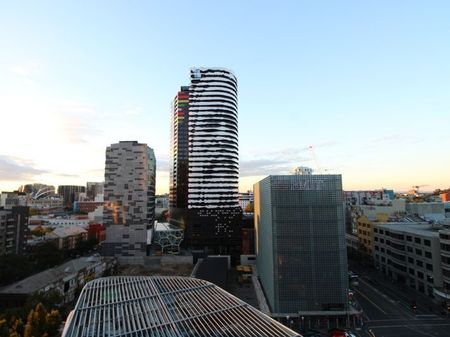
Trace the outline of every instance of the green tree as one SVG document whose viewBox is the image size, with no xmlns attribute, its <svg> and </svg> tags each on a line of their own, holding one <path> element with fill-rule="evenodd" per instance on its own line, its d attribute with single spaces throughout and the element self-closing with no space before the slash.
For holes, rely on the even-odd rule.
<svg viewBox="0 0 450 337">
<path fill-rule="evenodd" d="M 62 322 L 62 319 L 60 314 L 58 310 L 54 309 L 53 308 L 46 316 L 46 328 L 47 328 L 46 332 L 47 332 L 49 336 L 56 336 L 58 332 Z"/>
<path fill-rule="evenodd" d="M 14 316 L 12 318 L 11 316 L 9 327 L 9 337 L 18 337 L 22 336 L 24 331 L 24 327 L 22 319 L 21 319 Z"/>
<path fill-rule="evenodd" d="M 27 321 L 24 332 L 24 337 L 41 337 L 45 336 L 46 322 L 45 317 L 46 319 L 46 311 L 44 307 L 41 303 L 38 303 L 35 308 L 31 310 L 27 317 Z"/>
<path fill-rule="evenodd" d="M 34 309 L 32 309 L 28 315 L 23 335 L 25 337 L 52 337 L 57 335 L 59 331 L 59 328 L 62 322 L 60 314 L 58 310 L 54 309 L 48 312 L 42 303 L 38 303 Z"/>
<path fill-rule="evenodd" d="M 27 311 L 28 312 L 34 308 L 41 302 L 46 308 L 55 308 L 60 305 L 62 301 L 62 297 L 60 293 L 57 289 L 51 289 L 45 292 L 39 292 L 35 293 L 28 297 L 26 302 L 25 302 L 24 306 Z"/>
<path fill-rule="evenodd" d="M 34 267 L 27 257 L 19 255 L 6 255 L 4 256 L 0 256 L 0 286 L 15 282 L 24 278 L 28 276 L 34 272 Z M 17 267 L 20 266 L 20 268 Z"/>
<path fill-rule="evenodd" d="M 0 337 L 8 337 L 9 335 L 9 331 L 7 321 L 5 318 L 0 318 Z"/>
<path fill-rule="evenodd" d="M 35 252 L 36 264 L 39 271 L 44 270 L 55 266 L 62 263 L 64 259 L 63 253 L 59 249 L 55 242 L 46 242 L 36 248 Z"/>
<path fill-rule="evenodd" d="M 245 208 L 244 212 L 245 211 L 247 213 L 253 213 L 254 211 L 254 207 L 253 202 L 249 202 Z"/>
</svg>

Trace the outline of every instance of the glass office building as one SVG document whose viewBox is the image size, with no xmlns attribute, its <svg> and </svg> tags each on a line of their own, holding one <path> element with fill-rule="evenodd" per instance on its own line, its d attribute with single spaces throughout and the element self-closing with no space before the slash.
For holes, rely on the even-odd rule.
<svg viewBox="0 0 450 337">
<path fill-rule="evenodd" d="M 257 261 L 257 266 L 263 288 L 272 313 L 327 312 L 340 313 L 346 310 L 348 284 L 342 185 L 341 175 L 287 175 L 285 176 L 269 176 L 254 185 L 254 196 Z"/>
</svg>

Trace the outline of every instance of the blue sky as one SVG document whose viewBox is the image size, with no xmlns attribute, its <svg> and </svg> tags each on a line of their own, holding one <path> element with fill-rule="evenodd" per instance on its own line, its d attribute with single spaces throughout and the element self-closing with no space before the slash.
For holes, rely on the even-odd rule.
<svg viewBox="0 0 450 337">
<path fill-rule="evenodd" d="M 188 84 L 188 69 L 194 66 L 220 66 L 233 70 L 239 82 L 239 110 L 241 177 L 240 189 L 245 190 L 265 175 L 287 173 L 291 167 L 302 165 L 343 175 L 344 189 L 357 189 L 390 187 L 405 191 L 413 185 L 428 185 L 425 189 L 450 187 L 449 129 L 450 125 L 450 3 L 443 1 L 226 1 L 5 1 L 0 4 L 0 104 L 2 138 L 0 145 L 0 190 L 11 190 L 26 182 L 43 182 L 51 184 L 82 184 L 103 179 L 105 146 L 120 140 L 139 140 L 154 148 L 158 165 L 157 192 L 168 191 L 169 129 L 170 102 L 180 86 Z M 314 145 L 315 157 L 309 148 Z"/>
</svg>

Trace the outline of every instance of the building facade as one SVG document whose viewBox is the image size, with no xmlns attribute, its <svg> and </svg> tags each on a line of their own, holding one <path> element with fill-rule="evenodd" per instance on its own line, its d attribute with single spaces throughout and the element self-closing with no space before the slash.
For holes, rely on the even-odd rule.
<svg viewBox="0 0 450 337">
<path fill-rule="evenodd" d="M 58 186 L 58 195 L 62 197 L 63 199 L 63 204 L 65 208 L 67 208 L 72 209 L 74 201 L 77 201 L 80 193 L 85 193 L 85 186 L 67 185 L 60 185 L 62 186 Z"/>
<path fill-rule="evenodd" d="M 450 227 L 447 226 L 439 230 L 440 252 L 442 275 L 442 287 L 438 287 L 434 289 L 434 293 L 437 298 L 443 303 L 448 304 L 450 303 Z"/>
<path fill-rule="evenodd" d="M 439 233 L 430 225 L 426 223 L 393 223 L 374 225 L 374 253 L 375 265 L 381 272 L 395 280 L 419 291 L 433 298 L 434 288 L 442 288 L 441 254 L 440 249 Z"/>
<path fill-rule="evenodd" d="M 147 241 L 148 233 L 153 227 L 155 215 L 155 180 L 156 164 L 153 150 L 145 144 L 140 144 L 135 141 L 122 141 L 107 147 L 106 154 L 104 196 L 105 203 L 103 221 L 106 228 L 106 239 L 102 244 L 102 254 L 112 256 L 147 256 L 150 242 Z"/>
<path fill-rule="evenodd" d="M 86 185 L 86 196 L 89 201 L 93 201 L 95 200 L 97 195 L 102 194 L 103 194 L 103 190 L 104 184 L 103 182 L 87 182 Z"/>
<path fill-rule="evenodd" d="M 24 206 L 14 206 L 10 209 L 0 209 L 0 255 L 7 255 L 11 254 L 20 255 L 25 252 L 26 244 L 26 237 L 28 233 L 28 218 L 29 208 Z"/>
<path fill-rule="evenodd" d="M 251 203 L 253 204 L 254 200 L 253 195 L 253 191 L 246 191 L 248 192 L 239 193 L 239 204 L 242 210 L 245 211 L 248 205 Z"/>
<path fill-rule="evenodd" d="M 238 152 L 237 93 L 237 79 L 230 71 L 219 68 L 195 68 L 190 71 L 190 86 L 181 88 L 174 100 L 171 119 L 172 125 L 171 130 L 172 138 L 171 145 L 172 157 L 170 180 L 170 208 L 171 222 L 185 229 L 185 241 L 186 245 L 219 253 L 233 253 L 239 250 L 240 240 L 240 220 L 242 212 L 238 200 L 238 177 L 239 173 Z"/>
<path fill-rule="evenodd" d="M 313 312 L 317 314 L 326 314 L 331 311 L 335 314 L 346 315 L 348 282 L 347 273 L 347 264 L 341 175 L 289 175 L 287 176 L 269 176 L 254 185 L 257 268 L 265 295 L 273 313 L 282 313 L 297 316 L 301 313 Z"/>
</svg>

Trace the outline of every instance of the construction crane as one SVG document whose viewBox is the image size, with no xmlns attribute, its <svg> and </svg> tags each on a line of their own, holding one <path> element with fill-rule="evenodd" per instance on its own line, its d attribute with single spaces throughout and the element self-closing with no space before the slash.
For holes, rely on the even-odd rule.
<svg viewBox="0 0 450 337">
<path fill-rule="evenodd" d="M 318 174 L 322 174 L 322 169 L 317 158 L 313 144 L 312 146 L 311 144 L 308 148 L 312 156 L 316 166 L 316 170 Z"/>
</svg>

